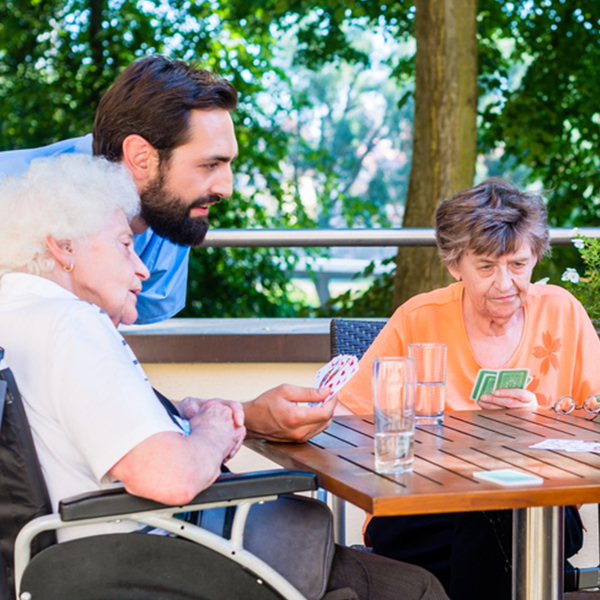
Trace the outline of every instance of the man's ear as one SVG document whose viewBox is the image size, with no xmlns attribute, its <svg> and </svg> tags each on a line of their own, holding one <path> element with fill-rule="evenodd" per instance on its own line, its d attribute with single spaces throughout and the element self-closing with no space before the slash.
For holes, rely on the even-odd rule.
<svg viewBox="0 0 600 600">
<path fill-rule="evenodd" d="M 130 171 L 136 184 L 143 184 L 154 179 L 158 171 L 159 158 L 157 150 L 142 136 L 135 134 L 131 134 L 124 139 L 122 144 L 123 156 L 123 161 Z"/>
<path fill-rule="evenodd" d="M 52 236 L 48 236 L 46 239 L 46 245 L 49 251 L 55 259 L 63 268 L 68 269 L 74 264 L 73 243 L 69 240 L 64 240 L 58 241 Z"/>
</svg>

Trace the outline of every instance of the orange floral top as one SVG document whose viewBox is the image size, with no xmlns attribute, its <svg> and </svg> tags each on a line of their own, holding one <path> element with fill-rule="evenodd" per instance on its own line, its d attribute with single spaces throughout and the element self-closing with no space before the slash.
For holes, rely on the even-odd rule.
<svg viewBox="0 0 600 600">
<path fill-rule="evenodd" d="M 531 284 L 524 306 L 525 320 L 522 338 L 513 355 L 503 368 L 509 369 L 528 368 L 532 379 L 527 389 L 535 393 L 540 405 L 549 406 L 563 395 L 571 395 L 581 404 L 591 393 L 600 393 L 600 340 L 582 305 L 565 289 L 553 285 Z M 446 408 L 450 410 L 470 410 L 478 407 L 469 398 L 479 369 L 484 367 L 475 360 L 467 337 L 462 310 L 463 284 L 459 282 L 438 290 L 412 298 L 398 309 L 361 360 L 359 371 L 339 393 L 340 402 L 354 412 L 360 414 L 372 413 L 371 371 L 373 358 L 384 356 L 408 356 L 407 344 L 422 342 L 446 343 L 448 347 L 446 387 Z"/>
</svg>

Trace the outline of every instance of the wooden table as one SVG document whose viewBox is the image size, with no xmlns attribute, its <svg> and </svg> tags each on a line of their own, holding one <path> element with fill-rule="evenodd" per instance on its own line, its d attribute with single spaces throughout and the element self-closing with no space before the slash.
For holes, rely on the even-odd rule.
<svg viewBox="0 0 600 600">
<path fill-rule="evenodd" d="M 249 447 L 287 468 L 310 470 L 317 473 L 321 487 L 377 516 L 505 509 L 514 509 L 513 562 L 513 597 L 519 600 L 558 600 L 562 598 L 564 561 L 563 554 L 563 507 L 567 505 L 600 501 L 600 453 L 571 453 L 529 449 L 530 445 L 548 438 L 577 439 L 600 442 L 600 422 L 589 421 L 578 414 L 558 418 L 552 411 L 540 409 L 534 412 L 521 410 L 497 411 L 447 412 L 443 426 L 417 426 L 415 437 L 415 460 L 413 472 L 399 475 L 377 474 L 374 469 L 372 418 L 356 416 L 335 418 L 329 429 L 305 444 L 282 444 L 253 440 L 245 442 Z M 544 484 L 510 488 L 484 482 L 473 477 L 473 471 L 510 468 L 541 476 Z"/>
</svg>

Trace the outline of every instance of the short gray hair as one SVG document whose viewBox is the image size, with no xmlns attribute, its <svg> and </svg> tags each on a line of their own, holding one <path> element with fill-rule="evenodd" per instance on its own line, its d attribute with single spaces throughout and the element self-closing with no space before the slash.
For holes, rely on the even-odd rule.
<svg viewBox="0 0 600 600">
<path fill-rule="evenodd" d="M 469 250 L 479 255 L 491 255 L 498 257 L 515 252 L 523 242 L 528 241 L 534 254 L 539 260 L 550 252 L 550 241 L 546 207 L 542 199 L 538 194 L 520 191 L 516 186 L 505 180 L 495 177 L 487 180 L 477 186 L 464 190 L 441 202 L 438 206 L 435 217 L 436 239 L 442 260 L 449 266 L 457 266 L 463 254 Z"/>
<path fill-rule="evenodd" d="M 65 154 L 52 158 L 35 160 L 25 174 L 20 177 L 7 177 L 0 184 L 0 276 L 25 267 L 29 273 L 40 275 L 53 269 L 55 261 L 48 250 L 45 242 L 49 235 L 59 241 L 81 240 L 102 230 L 115 211 L 122 209 L 129 220 L 139 212 L 139 197 L 134 183 L 126 167 L 102 159 L 80 154 Z"/>
</svg>

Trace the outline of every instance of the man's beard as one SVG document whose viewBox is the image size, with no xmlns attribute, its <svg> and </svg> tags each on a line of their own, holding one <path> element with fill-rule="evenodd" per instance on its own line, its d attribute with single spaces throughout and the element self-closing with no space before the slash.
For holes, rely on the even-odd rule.
<svg viewBox="0 0 600 600">
<path fill-rule="evenodd" d="M 164 174 L 160 173 L 155 180 L 150 183 L 146 190 L 140 193 L 141 203 L 141 209 L 140 216 L 158 235 L 180 246 L 199 246 L 204 239 L 209 227 L 207 219 L 201 216 L 193 219 L 190 215 L 190 209 L 202 207 L 220 200 L 219 196 L 213 195 L 200 197 L 187 206 L 181 198 L 166 190 L 164 186 Z"/>
</svg>

